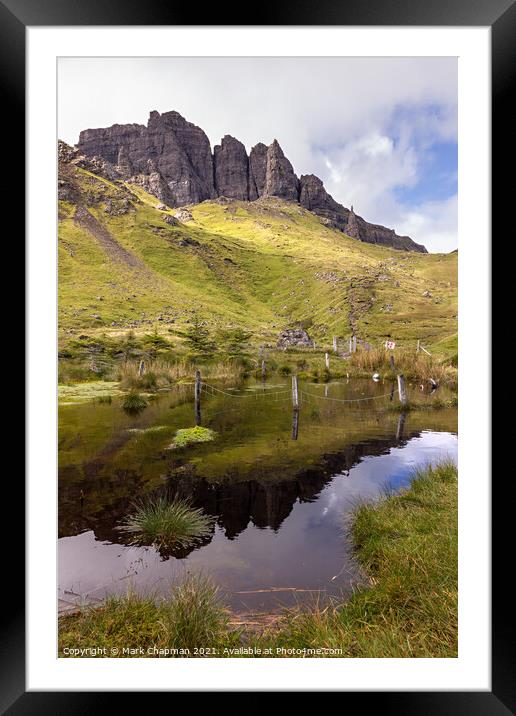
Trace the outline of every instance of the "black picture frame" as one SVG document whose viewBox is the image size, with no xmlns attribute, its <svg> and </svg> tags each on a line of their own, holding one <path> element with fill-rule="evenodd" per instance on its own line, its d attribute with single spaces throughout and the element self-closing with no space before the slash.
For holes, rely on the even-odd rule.
<svg viewBox="0 0 516 716">
<path fill-rule="evenodd" d="M 492 41 L 492 158 L 493 179 L 492 200 L 493 235 L 510 226 L 509 213 L 513 205 L 514 180 L 508 181 L 503 171 L 510 156 L 514 157 L 514 114 L 509 111 L 516 58 L 516 5 L 510 0 L 371 0 L 359 2 L 320 0 L 316 3 L 303 0 L 274 3 L 264 0 L 252 8 L 252 23 L 242 14 L 242 6 L 232 2 L 203 6 L 202 13 L 196 7 L 157 0 L 106 0 L 102 3 L 89 0 L 0 0 L 0 92 L 4 128 L 3 158 L 9 171 L 9 181 L 5 189 L 10 214 L 17 216 L 16 231 L 21 234 L 25 210 L 23 193 L 25 165 L 25 31 L 28 26 L 175 25 L 199 25 L 195 20 L 202 14 L 204 25 L 237 25 L 490 26 Z M 500 487 L 493 480 L 492 493 L 494 511 L 493 530 L 492 657 L 492 691 L 446 692 L 346 692 L 344 704 L 356 698 L 361 708 L 378 709 L 385 713 L 407 714 L 500 715 L 515 713 L 514 658 L 511 639 L 514 623 L 512 597 L 506 594 L 507 565 L 509 561 L 505 545 L 511 543 L 511 521 L 502 517 L 502 503 L 507 504 L 507 486 Z M 21 534 L 16 544 L 10 543 L 6 558 L 10 585 L 16 585 L 11 603 L 2 610 L 0 700 L 1 712 L 17 716 L 30 713 L 75 714 L 98 713 L 119 704 L 120 693 L 107 692 L 25 692 L 25 613 L 22 586 L 25 582 L 24 566 L 20 559 L 24 546 Z M 24 486 L 18 474 L 17 480 L 9 479 L 10 502 L 21 514 L 25 503 Z M 24 245 L 18 234 L 17 246 Z M 132 704 L 138 695 L 131 694 Z"/>
</svg>

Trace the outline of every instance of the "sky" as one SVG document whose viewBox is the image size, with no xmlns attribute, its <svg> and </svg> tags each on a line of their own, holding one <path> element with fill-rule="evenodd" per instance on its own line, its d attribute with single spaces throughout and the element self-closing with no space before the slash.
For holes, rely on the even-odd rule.
<svg viewBox="0 0 516 716">
<path fill-rule="evenodd" d="M 213 147 L 227 133 L 243 142 L 248 151 L 258 142 L 271 143 L 276 137 L 297 175 L 313 173 L 320 177 L 333 198 L 369 221 L 382 224 L 425 245 L 430 252 L 447 252 L 457 248 L 457 59 L 442 57 L 359 58 L 355 57 L 297 58 L 201 58 L 60 58 L 58 65 L 58 135 L 69 144 L 75 144 L 82 129 L 129 123 L 146 124 L 150 111 L 177 111 L 206 132 Z"/>
</svg>

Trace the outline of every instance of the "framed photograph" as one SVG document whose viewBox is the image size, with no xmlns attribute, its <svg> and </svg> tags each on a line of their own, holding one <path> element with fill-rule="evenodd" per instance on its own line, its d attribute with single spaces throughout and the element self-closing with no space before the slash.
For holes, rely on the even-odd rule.
<svg viewBox="0 0 516 716">
<path fill-rule="evenodd" d="M 3 713 L 99 711 L 112 691 L 338 691 L 400 713 L 514 713 L 506 610 L 496 609 L 491 590 L 492 537 L 503 555 L 505 520 L 497 520 L 492 536 L 490 323 L 491 216 L 506 217 L 509 187 L 493 175 L 514 134 L 506 104 L 514 71 L 515 9 L 512 3 L 397 3 L 261 8 L 253 23 L 224 24 L 209 11 L 203 25 L 192 24 L 195 12 L 148 3 L 70 4 L 1 1 L 1 67 L 13 177 L 7 188 L 10 214 L 26 217 L 28 404 L 25 504 L 26 558 L 9 558 L 13 584 L 27 584 L 4 618 Z"/>
</svg>

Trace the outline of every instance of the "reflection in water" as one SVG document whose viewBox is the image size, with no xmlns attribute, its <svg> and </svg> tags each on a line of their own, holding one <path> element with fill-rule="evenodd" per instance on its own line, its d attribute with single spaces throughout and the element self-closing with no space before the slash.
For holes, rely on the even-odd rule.
<svg viewBox="0 0 516 716">
<path fill-rule="evenodd" d="M 293 410 L 292 423 L 292 440 L 297 440 L 298 436 L 299 418 L 299 412 L 298 408 Z"/>
<path fill-rule="evenodd" d="M 365 404 L 334 404 L 328 400 L 301 406 L 302 418 L 289 402 L 267 403 L 267 392 L 278 391 L 282 386 L 259 383 L 251 383 L 238 400 L 206 398 L 203 407 L 203 422 L 218 433 L 214 442 L 175 451 L 167 449 L 177 428 L 189 426 L 200 405 L 183 393 L 163 395 L 153 402 L 142 416 L 127 418 L 116 404 L 71 406 L 61 408 L 59 492 L 59 588 L 91 595 L 126 591 L 128 580 L 138 589 L 163 591 L 186 571 L 201 570 L 210 573 L 226 591 L 234 609 L 272 609 L 297 597 L 290 592 L 269 594 L 262 589 L 293 588 L 307 590 L 305 595 L 346 593 L 359 577 L 343 529 L 343 515 L 360 499 L 373 498 L 389 482 L 394 489 L 408 483 L 413 466 L 456 452 L 456 410 L 422 411 L 422 414 L 386 411 L 375 400 Z M 115 528 L 142 494 L 187 499 L 215 519 L 213 530 L 195 547 L 171 550 L 129 546 L 125 535 Z M 347 398 L 385 393 L 385 386 L 355 381 L 349 384 L 309 385 L 309 393 Z"/>
<path fill-rule="evenodd" d="M 398 442 L 402 440 L 403 438 L 404 429 L 406 420 L 406 411 L 402 411 L 401 413 L 400 411 L 398 422 L 396 434 L 396 441 Z"/>
</svg>

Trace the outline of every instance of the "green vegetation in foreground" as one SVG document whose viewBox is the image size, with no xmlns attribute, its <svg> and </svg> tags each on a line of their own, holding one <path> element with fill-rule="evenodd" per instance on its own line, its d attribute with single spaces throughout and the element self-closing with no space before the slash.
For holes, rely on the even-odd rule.
<svg viewBox="0 0 516 716">
<path fill-rule="evenodd" d="M 195 649 L 221 649 L 236 641 L 236 635 L 229 633 L 229 613 L 221 602 L 218 590 L 205 576 L 191 576 L 174 589 L 169 599 L 156 602 L 152 597 L 144 597 L 130 594 L 126 597 L 110 597 L 101 608 L 83 610 L 80 614 L 60 617 L 59 656 L 67 656 L 66 649 L 74 649 L 94 645 L 111 653 L 111 648 L 118 648 L 118 656 L 155 657 L 175 657 L 195 656 Z M 126 648 L 134 649 L 133 653 L 123 652 Z M 143 649 L 144 653 L 140 654 L 138 649 Z M 202 653 L 198 656 L 210 655 Z"/>
<path fill-rule="evenodd" d="M 171 445 L 169 449 L 178 449 L 186 447 L 192 444 L 209 442 L 214 440 L 216 436 L 216 432 L 210 429 L 199 426 L 182 429 L 177 430 L 174 441 Z"/>
<path fill-rule="evenodd" d="M 135 511 L 126 517 L 117 529 L 130 535 L 133 544 L 146 544 L 150 542 L 158 547 L 163 546 L 179 546 L 186 547 L 202 540 L 202 538 L 210 534 L 213 520 L 200 509 L 192 509 L 187 502 L 180 500 L 169 501 L 163 497 L 150 498 L 135 504 Z"/>
<path fill-rule="evenodd" d="M 232 656 L 222 650 L 246 646 L 272 650 L 267 656 L 276 656 L 278 648 L 306 650 L 325 648 L 340 650 L 335 656 L 369 658 L 457 657 L 457 467 L 450 462 L 416 471 L 409 489 L 370 505 L 362 505 L 355 511 L 352 533 L 357 556 L 370 577 L 371 586 L 360 588 L 348 602 L 332 609 L 287 612 L 279 627 L 257 635 L 232 630 L 226 610 L 220 605 L 217 590 L 205 579 L 191 579 L 173 592 L 169 600 L 155 603 L 152 599 L 134 595 L 124 598 L 111 598 L 100 608 L 85 609 L 78 614 L 61 617 L 59 627 L 59 653 L 64 656 L 64 649 L 95 646 L 144 648 L 144 656 L 194 656 L 195 647 L 217 649 L 218 653 L 198 654 L 206 656 Z M 191 654 L 169 652 L 186 647 Z M 170 651 L 156 654 L 153 647 Z"/>
</svg>

